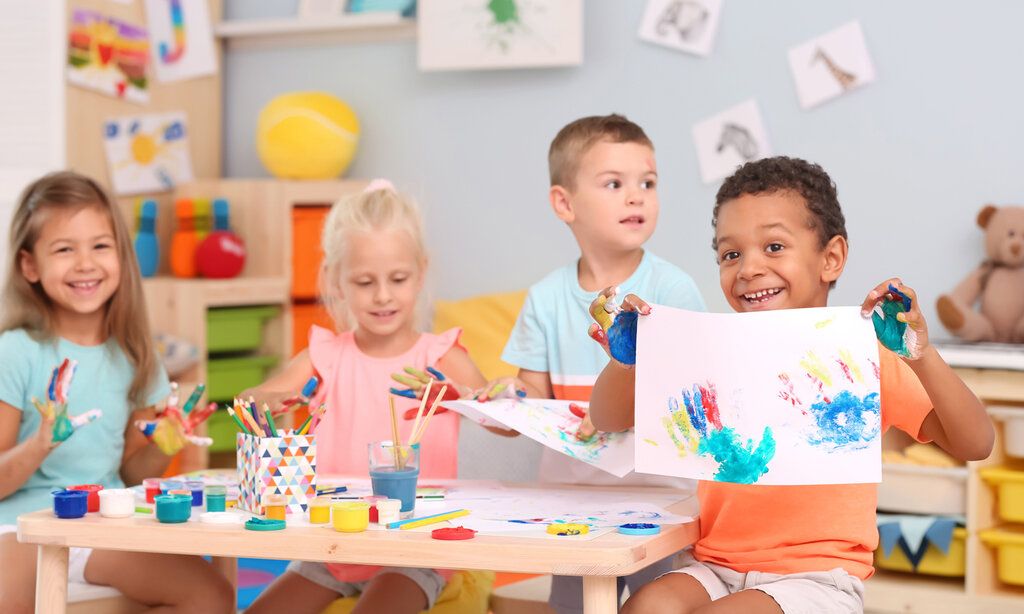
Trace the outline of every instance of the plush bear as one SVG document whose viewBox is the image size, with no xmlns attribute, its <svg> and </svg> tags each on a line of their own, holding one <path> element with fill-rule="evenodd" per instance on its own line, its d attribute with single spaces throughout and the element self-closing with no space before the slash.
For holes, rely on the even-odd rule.
<svg viewBox="0 0 1024 614">
<path fill-rule="evenodd" d="M 966 341 L 988 341 L 1010 343 L 1024 343 L 1024 207 L 999 207 L 988 205 L 981 209 L 977 218 L 978 225 L 985 230 L 985 244 L 987 259 L 949 294 L 938 297 L 937 309 L 940 320 L 950 332 Z M 973 310 L 975 302 L 980 302 L 978 311 Z"/>
</svg>

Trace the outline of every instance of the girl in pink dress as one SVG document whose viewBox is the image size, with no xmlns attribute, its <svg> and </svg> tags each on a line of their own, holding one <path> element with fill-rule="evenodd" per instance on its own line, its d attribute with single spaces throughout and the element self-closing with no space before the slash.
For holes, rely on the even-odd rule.
<svg viewBox="0 0 1024 614">
<path fill-rule="evenodd" d="M 320 276 L 321 296 L 342 333 L 315 327 L 310 331 L 309 348 L 297 355 L 283 371 L 254 390 L 245 392 L 274 407 L 294 396 L 314 373 L 322 381 L 311 406 L 324 402 L 328 408 L 317 428 L 318 474 L 369 475 L 367 443 L 392 439 L 389 400 L 390 377 L 408 365 L 424 371 L 429 366 L 447 375 L 449 384 L 463 392 L 482 387 L 486 381 L 459 342 L 460 328 L 437 334 L 422 332 L 417 328 L 417 311 L 427 265 L 420 214 L 416 206 L 388 183 L 377 180 L 361 194 L 335 203 L 325 223 L 322 238 L 324 258 Z M 415 613 L 431 608 L 451 573 L 437 570 L 293 561 L 282 575 L 253 604 L 248 612 L 318 613 L 340 596 L 361 595 L 353 612 Z M 420 479 L 456 478 L 459 416 L 453 412 L 435 413 L 421 442 Z M 420 401 L 396 395 L 395 404 L 400 416 Z M 401 441 L 410 440 L 412 422 L 400 420 Z"/>
</svg>

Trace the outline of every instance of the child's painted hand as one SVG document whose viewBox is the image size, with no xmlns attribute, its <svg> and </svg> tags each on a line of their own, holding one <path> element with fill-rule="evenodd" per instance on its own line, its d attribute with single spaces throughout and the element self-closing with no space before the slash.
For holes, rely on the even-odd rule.
<svg viewBox="0 0 1024 614">
<path fill-rule="evenodd" d="M 867 317 L 871 315 L 877 338 L 887 348 L 904 358 L 911 360 L 919 359 L 929 345 L 927 325 L 923 315 L 919 308 L 916 293 L 913 289 L 905 285 L 896 277 L 877 285 L 867 296 L 862 305 L 862 316 Z"/>
<path fill-rule="evenodd" d="M 514 377 L 502 377 L 490 381 L 482 388 L 472 393 L 472 399 L 479 402 L 485 402 L 496 399 L 521 399 L 527 396 L 525 385 L 522 381 Z"/>
<path fill-rule="evenodd" d="M 441 390 L 446 389 L 442 400 L 456 400 L 470 393 L 469 389 L 450 381 L 441 371 L 427 365 L 426 372 L 412 367 L 404 367 L 403 373 L 395 373 L 391 375 L 392 380 L 409 387 L 404 389 L 391 388 L 390 393 L 412 399 L 421 399 L 426 393 L 428 404 L 432 403 Z"/>
<path fill-rule="evenodd" d="M 212 438 L 195 435 L 196 428 L 210 417 L 216 409 L 215 402 L 193 410 L 206 388 L 203 384 L 199 384 L 182 407 L 178 407 L 179 398 L 177 384 L 172 382 L 171 386 L 172 390 L 164 409 L 155 420 L 136 420 L 136 427 L 165 454 L 169 456 L 176 454 L 188 443 L 204 447 L 212 444 Z"/>
<path fill-rule="evenodd" d="M 40 442 L 52 448 L 66 440 L 78 429 L 101 417 L 103 412 L 98 409 L 92 409 L 72 417 L 67 411 L 66 402 L 55 406 L 54 402 L 43 403 L 33 396 L 32 401 L 42 420 L 39 431 L 47 431 L 47 433 L 37 432 Z"/>
<path fill-rule="evenodd" d="M 636 325 L 638 316 L 651 313 L 651 307 L 643 300 L 632 294 L 626 295 L 619 306 L 615 306 L 612 302 L 619 289 L 615 287 L 609 287 L 601 291 L 596 299 L 592 302 L 589 310 L 596 323 L 591 325 L 588 332 L 589 336 L 601 345 L 613 360 L 627 368 L 635 367 L 636 339 Z"/>
<path fill-rule="evenodd" d="M 569 408 L 570 412 L 581 419 L 581 423 L 576 432 L 576 439 L 583 442 L 587 442 L 593 439 L 597 433 L 597 431 L 592 422 L 589 413 L 589 408 L 580 404 L 574 403 L 570 403 Z"/>
</svg>

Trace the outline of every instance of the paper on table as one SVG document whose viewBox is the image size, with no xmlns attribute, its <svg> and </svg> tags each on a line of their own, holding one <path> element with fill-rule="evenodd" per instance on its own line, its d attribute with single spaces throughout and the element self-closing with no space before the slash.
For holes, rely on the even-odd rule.
<svg viewBox="0 0 1024 614">
<path fill-rule="evenodd" d="M 520 400 L 494 400 L 484 403 L 472 401 L 446 401 L 443 406 L 482 424 L 511 428 L 552 449 L 618 477 L 623 477 L 633 469 L 634 436 L 632 432 L 616 433 L 599 432 L 589 441 L 584 442 L 576 439 L 575 434 L 582 420 L 569 410 L 570 401 L 538 399 Z"/>
</svg>

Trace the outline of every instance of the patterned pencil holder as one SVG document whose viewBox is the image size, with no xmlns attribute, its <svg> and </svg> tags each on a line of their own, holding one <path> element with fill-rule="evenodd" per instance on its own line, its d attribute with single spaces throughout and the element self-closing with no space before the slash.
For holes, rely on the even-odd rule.
<svg viewBox="0 0 1024 614">
<path fill-rule="evenodd" d="M 261 438 L 239 432 L 236 437 L 237 465 L 239 488 L 239 507 L 252 513 L 265 514 L 263 496 L 270 494 L 281 494 L 287 498 L 286 509 L 288 513 L 304 513 L 308 501 L 316 496 L 316 435 L 291 435 Z"/>
</svg>

